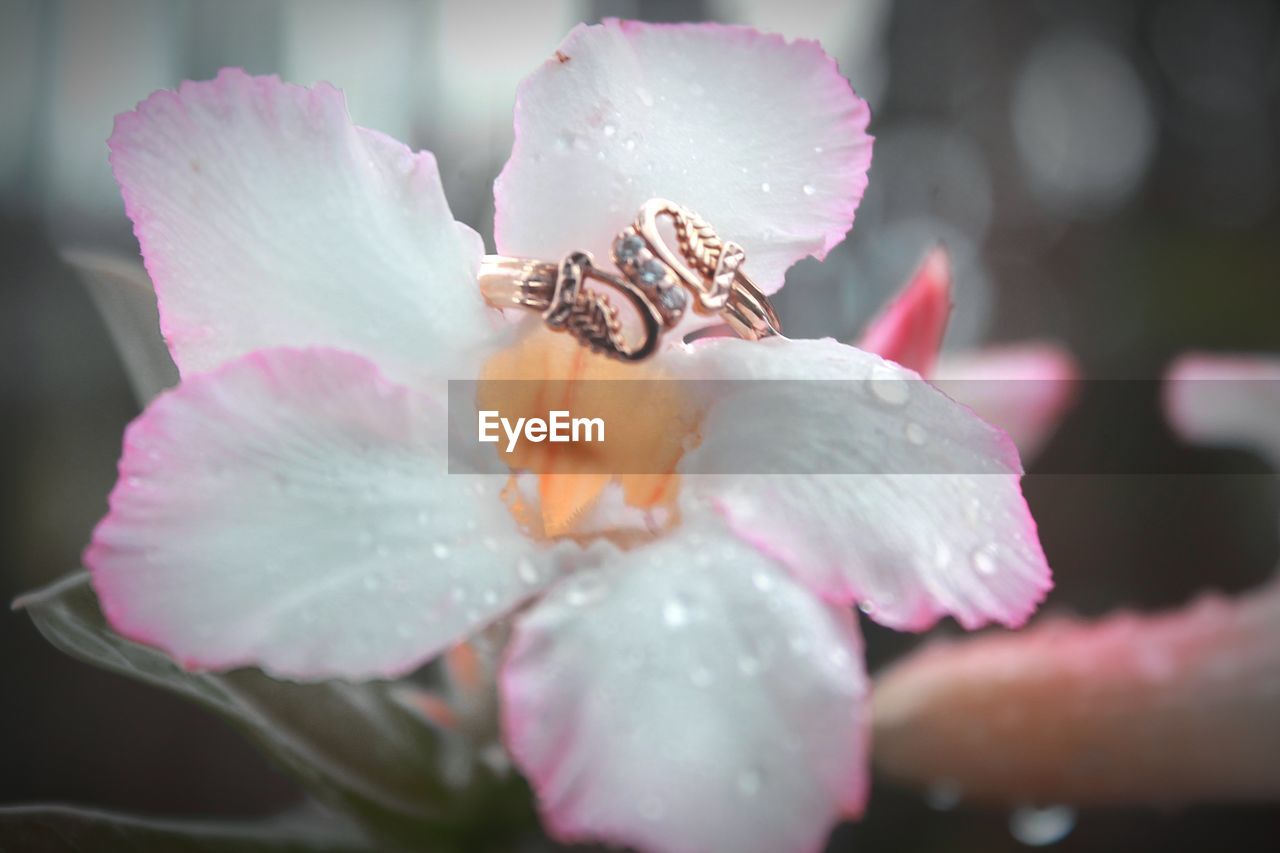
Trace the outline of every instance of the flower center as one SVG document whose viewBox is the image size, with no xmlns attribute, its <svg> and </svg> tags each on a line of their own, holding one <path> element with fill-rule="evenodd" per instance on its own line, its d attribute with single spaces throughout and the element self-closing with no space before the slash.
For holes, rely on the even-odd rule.
<svg viewBox="0 0 1280 853">
<path fill-rule="evenodd" d="M 550 537 L 578 535 L 581 521 L 610 485 L 619 486 L 624 504 L 643 510 L 673 509 L 680 480 L 675 470 L 688 440 L 696 440 L 698 416 L 680 383 L 670 379 L 653 361 L 625 364 L 590 352 L 570 336 L 532 328 L 513 345 L 492 356 L 482 371 L 477 403 L 480 409 L 494 410 L 513 421 L 518 417 L 547 419 L 552 411 L 565 411 L 603 420 L 605 441 L 519 442 L 510 451 L 502 443 L 497 448 L 513 471 L 533 471 L 538 481 L 536 508 L 520 496 L 514 485 L 507 490 L 513 514 L 534 533 Z"/>
</svg>

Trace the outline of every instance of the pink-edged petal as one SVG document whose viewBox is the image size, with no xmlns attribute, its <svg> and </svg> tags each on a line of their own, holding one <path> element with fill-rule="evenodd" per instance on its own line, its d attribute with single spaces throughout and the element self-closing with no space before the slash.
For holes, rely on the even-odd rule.
<svg viewBox="0 0 1280 853">
<path fill-rule="evenodd" d="M 780 288 L 786 268 L 809 254 L 821 258 L 848 232 L 867 181 L 873 140 L 865 133 L 870 111 L 817 43 L 762 34 L 750 28 L 712 24 L 667 25 L 611 20 L 573 30 L 553 57 L 523 82 L 516 95 L 514 152 L 496 183 L 496 242 L 501 253 L 551 258 L 581 248 L 606 261 L 614 237 L 649 197 L 666 197 L 694 209 L 709 221 L 723 238 L 739 242 L 747 251 L 746 269 L 767 293 Z"/>
<path fill-rule="evenodd" d="M 1165 405 L 1169 421 L 1186 440 L 1198 443 L 1249 447 L 1266 455 L 1273 465 L 1280 467 L 1280 357 L 1222 354 L 1194 353 L 1180 357 L 1168 371 L 1165 388 Z"/>
<path fill-rule="evenodd" d="M 598 840 L 661 853 L 721 850 L 767 853 L 818 850 L 835 818 L 860 813 L 866 796 L 864 690 L 861 643 L 850 612 L 822 602 L 758 552 L 728 534 L 717 516 L 690 514 L 674 534 L 606 561 L 603 566 L 564 581 L 517 621 L 500 682 L 505 741 L 516 763 L 533 782 L 546 826 L 561 841 Z"/>
<path fill-rule="evenodd" d="M 110 498 L 110 512 L 96 529 L 85 559 L 108 619 L 124 636 L 162 648 L 188 667 L 218 669 L 254 664 L 280 676 L 298 678 L 395 676 L 516 606 L 554 575 L 557 552 L 529 545 L 498 495 L 503 479 L 482 474 L 448 473 L 444 402 L 389 382 L 363 357 L 327 350 L 263 350 L 188 380 L 156 399 L 127 431 L 119 481 Z"/>
<path fill-rule="evenodd" d="M 277 346 L 332 346 L 365 354 L 397 378 L 445 374 L 470 350 L 491 337 L 493 318 L 476 289 L 475 275 L 483 248 L 478 235 L 454 221 L 444 197 L 433 157 L 351 124 L 341 92 L 325 84 L 305 88 L 227 68 L 214 81 L 185 83 L 176 91 L 159 91 L 118 119 L 110 143 L 110 159 L 158 296 L 163 332 L 182 374 L 206 370 L 254 349 Z"/>
<path fill-rule="evenodd" d="M 951 309 L 951 272 L 949 256 L 944 248 L 936 247 L 927 254 L 903 290 L 867 328 L 858 344 L 859 348 L 896 362 L 928 377 L 938 357 Z"/>
<path fill-rule="evenodd" d="M 931 645 L 901 661 L 877 679 L 874 692 L 875 754 L 877 766 L 889 775 L 922 787 L 944 778 L 968 800 L 1008 804 L 1061 802 L 1088 805 L 1170 805 L 1229 800 L 1276 801 L 1280 788 L 1280 584 L 1273 584 L 1235 600 L 1210 595 L 1179 611 L 1152 615 L 1117 613 L 1095 622 L 1061 619 L 1045 621 L 1017 634 L 997 634 Z"/>
<path fill-rule="evenodd" d="M 705 379 L 792 380 L 787 382 L 721 382 L 701 429 L 701 444 L 686 455 L 679 470 L 688 477 L 684 490 L 714 500 L 739 536 L 780 560 L 810 587 L 836 603 L 858 602 L 875 620 L 897 629 L 922 630 L 947 613 L 969 629 L 994 620 L 1012 626 L 1025 621 L 1051 585 L 1049 570 L 1019 484 L 1021 469 L 1017 451 L 1007 437 L 903 367 L 835 341 L 714 339 L 694 345 L 687 370 Z"/>
<path fill-rule="evenodd" d="M 988 347 L 971 351 L 944 355 L 929 379 L 949 395 L 973 409 L 980 417 L 1008 433 L 1017 445 L 1024 459 L 1036 455 L 1051 436 L 1074 401 L 1079 377 L 1079 368 L 1073 356 L 1060 346 L 1046 341 L 1031 341 L 1021 343 Z"/>
</svg>

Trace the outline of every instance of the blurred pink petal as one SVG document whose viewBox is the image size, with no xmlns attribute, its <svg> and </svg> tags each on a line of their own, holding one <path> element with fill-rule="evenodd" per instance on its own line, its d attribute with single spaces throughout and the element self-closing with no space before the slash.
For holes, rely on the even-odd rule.
<svg viewBox="0 0 1280 853">
<path fill-rule="evenodd" d="M 548 61 L 519 86 L 515 112 L 515 142 L 510 160 L 495 184 L 497 248 L 507 254 L 554 258 L 577 248 L 606 259 L 617 231 L 649 197 L 667 197 L 691 207 L 715 226 L 721 236 L 746 247 L 749 272 L 767 293 L 780 288 L 786 268 L 809 254 L 821 258 L 847 234 L 866 185 L 873 141 L 866 133 L 870 110 L 815 41 L 791 41 L 744 27 L 704 24 L 668 25 L 606 19 L 602 24 L 575 28 Z"/>
<path fill-rule="evenodd" d="M 866 329 L 857 346 L 914 370 L 925 376 L 929 376 L 938 357 L 951 309 L 951 273 L 949 255 L 940 245 L 929 252 L 902 291 Z"/>
<path fill-rule="evenodd" d="M 493 316 L 475 287 L 475 273 L 483 248 L 479 236 L 452 218 L 432 156 L 351 124 L 342 93 L 323 83 L 310 89 L 226 68 L 212 81 L 183 83 L 177 91 L 157 91 L 133 111 L 119 116 L 110 141 L 110 159 L 157 293 L 163 332 L 182 374 L 205 370 L 255 349 L 277 346 L 333 346 L 365 355 L 396 379 L 446 375 L 460 357 L 491 338 Z"/>
<path fill-rule="evenodd" d="M 1168 371 L 1165 387 L 1165 401 L 1168 420 L 1184 439 L 1195 443 L 1246 447 L 1264 453 L 1275 467 L 1280 467 L 1280 357 L 1192 353 L 1180 357 Z"/>
<path fill-rule="evenodd" d="M 703 515 L 645 548 L 619 553 L 601 567 L 564 580 L 517 621 L 500 682 L 505 740 L 513 757 L 534 785 L 546 826 L 559 841 L 602 840 L 655 853 L 722 850 L 738 853 L 784 853 L 820 850 L 833 821 L 861 813 L 867 790 L 862 646 L 851 612 L 822 602 L 763 555 L 732 537 L 714 517 Z"/>
<path fill-rule="evenodd" d="M 837 341 L 776 338 L 757 342 L 720 338 L 701 342 L 683 356 L 683 368 L 703 378 L 750 380 L 838 380 L 843 391 L 818 394 L 810 382 L 724 382 L 701 427 L 701 444 L 686 455 L 679 470 L 688 475 L 687 494 L 714 502 L 740 536 L 789 567 L 796 576 L 833 603 L 859 603 L 875 621 L 902 630 L 923 630 L 948 613 L 968 629 L 994 621 L 1016 627 L 1028 617 L 1051 586 L 1050 573 L 1019 484 L 1022 469 L 1016 450 L 1006 437 L 905 368 Z M 766 474 L 741 471 L 742 459 L 748 459 Z"/>
<path fill-rule="evenodd" d="M 1277 800 L 1280 792 L 1280 582 L 1234 600 L 1211 595 L 1182 610 L 1162 615 L 1119 614 L 1094 623 L 1063 619 L 1049 620 L 1017 634 L 992 635 L 954 643 L 935 643 L 894 666 L 875 681 L 874 706 L 875 763 L 885 773 L 918 788 L 940 780 L 959 787 L 965 799 L 997 803 L 1172 804 L 1224 800 Z"/>
<path fill-rule="evenodd" d="M 950 396 L 971 408 L 978 416 L 1007 432 L 1017 445 L 1024 459 L 1036 456 L 1074 400 L 1079 376 L 1078 366 L 1069 352 L 1050 342 L 1032 341 L 1021 343 L 989 347 L 974 351 L 943 355 L 930 380 Z"/>
</svg>

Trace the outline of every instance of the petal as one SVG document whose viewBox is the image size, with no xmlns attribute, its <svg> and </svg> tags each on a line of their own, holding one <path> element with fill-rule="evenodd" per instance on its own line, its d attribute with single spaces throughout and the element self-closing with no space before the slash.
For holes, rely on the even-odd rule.
<svg viewBox="0 0 1280 853">
<path fill-rule="evenodd" d="M 834 818 L 861 811 L 866 794 L 862 651 L 852 614 L 820 601 L 764 557 L 725 532 L 721 521 L 704 510 L 665 539 L 618 555 L 603 569 L 582 573 L 562 583 L 517 622 L 500 682 L 505 740 L 513 757 L 535 786 L 546 826 L 562 842 L 596 839 L 650 851 L 802 851 L 819 849 Z"/>
<path fill-rule="evenodd" d="M 1170 423 L 1187 440 L 1206 444 L 1243 446 L 1262 452 L 1275 466 L 1280 467 L 1280 358 L 1242 355 L 1188 354 L 1178 359 L 1167 373 L 1165 403 Z"/>
<path fill-rule="evenodd" d="M 386 381 L 368 361 L 354 355 L 322 350 L 264 350 L 187 381 L 157 399 L 129 429 L 109 515 L 99 524 L 85 557 L 107 617 L 124 636 L 162 648 L 189 667 L 223 669 L 252 663 L 290 678 L 391 676 L 408 671 L 443 648 L 516 606 L 546 582 L 555 552 L 533 550 L 498 497 L 503 478 L 448 472 L 443 403 Z"/>
<path fill-rule="evenodd" d="M 990 423 L 1004 430 L 1015 441 L 1024 459 L 1036 455 L 1051 436 L 1074 401 L 1079 377 L 1078 366 L 1069 352 L 1054 344 L 1043 341 L 1031 341 L 942 356 L 931 378 L 932 383 Z"/>
<path fill-rule="evenodd" d="M 1050 586 L 1049 571 L 1019 485 L 1021 470 L 1016 450 L 1006 437 L 908 370 L 876 356 L 829 340 L 816 341 L 715 339 L 693 347 L 693 368 L 704 378 L 741 379 L 845 380 L 837 390 L 827 383 L 723 382 L 701 430 L 702 444 L 687 455 L 680 469 L 688 477 L 688 489 L 714 500 L 738 535 L 785 563 L 803 582 L 835 603 L 859 602 L 872 618 L 895 629 L 922 630 L 947 613 L 969 629 L 994 620 L 1011 626 L 1024 622 Z"/>
<path fill-rule="evenodd" d="M 1273 801 L 1280 796 L 1280 740 L 1275 723 L 1280 717 L 1280 584 L 1231 601 L 1211 595 L 1180 611 L 1150 616 L 1119 613 L 1093 623 L 1062 619 L 1044 622 L 1016 634 L 996 634 L 925 647 L 877 678 L 874 694 L 875 754 L 879 769 L 920 787 L 944 778 L 973 800 L 1009 804 L 1031 802 L 1121 806 L 1178 804 L 1230 800 Z"/>
<path fill-rule="evenodd" d="M 446 372 L 458 356 L 491 336 L 493 317 L 477 291 L 475 275 L 483 248 L 478 236 L 452 219 L 431 154 L 414 152 L 387 137 L 351 125 L 342 93 L 323 83 L 309 89 L 228 68 L 213 81 L 183 84 L 176 92 L 161 90 L 118 119 L 110 142 L 112 166 L 158 295 L 163 332 L 181 372 L 204 371 L 254 349 L 279 346 L 333 346 L 366 355 L 398 378 Z"/>
<path fill-rule="evenodd" d="M 573 30 L 554 55 L 519 87 L 515 112 L 516 137 L 511 157 L 495 185 L 495 241 L 503 254 L 556 257 L 578 248 L 607 259 L 614 237 L 649 197 L 666 197 L 697 210 L 725 237 L 747 249 L 746 269 L 767 293 L 780 288 L 786 268 L 809 254 L 821 258 L 847 234 L 866 184 L 873 140 L 865 132 L 870 112 L 816 41 L 789 41 L 748 28 L 710 24 L 665 25 L 611 20 Z"/>
<path fill-rule="evenodd" d="M 951 310 L 951 273 L 949 256 L 943 247 L 935 247 L 925 257 L 901 293 L 867 328 L 858 344 L 860 348 L 928 376 L 938 356 Z"/>
</svg>

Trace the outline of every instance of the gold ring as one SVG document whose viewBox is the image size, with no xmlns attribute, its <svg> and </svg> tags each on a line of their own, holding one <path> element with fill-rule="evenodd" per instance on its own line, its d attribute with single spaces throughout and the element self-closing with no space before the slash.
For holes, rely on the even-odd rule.
<svg viewBox="0 0 1280 853">
<path fill-rule="evenodd" d="M 687 208 L 665 199 L 651 199 L 642 206 L 634 222 L 618 234 L 611 251 L 617 274 L 599 268 L 587 252 L 571 252 L 558 262 L 490 255 L 483 257 L 479 274 L 480 289 L 488 302 L 498 308 L 518 307 L 538 311 L 551 330 L 567 332 L 591 350 L 626 361 L 641 361 L 656 352 L 662 333 L 677 326 L 687 309 L 702 315 L 719 315 L 738 336 L 751 341 L 780 334 L 780 323 L 766 296 L 742 270 L 746 254 L 740 245 L 721 239 L 707 222 Z M 640 323 L 640 340 L 632 340 L 607 292 L 586 289 L 587 281 L 600 282 L 631 305 Z M 676 246 L 673 250 L 659 228 L 665 218 L 675 233 Z"/>
</svg>

